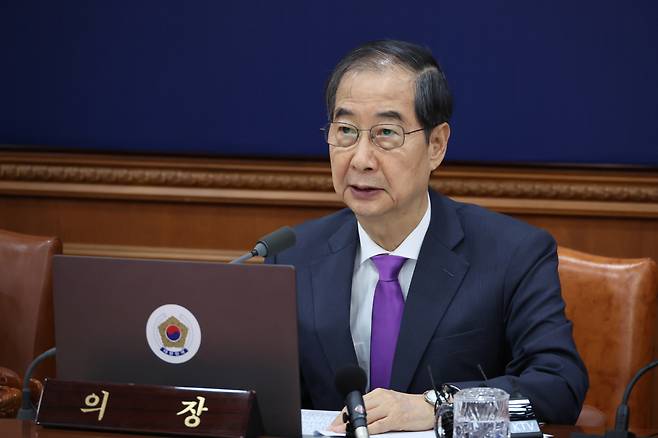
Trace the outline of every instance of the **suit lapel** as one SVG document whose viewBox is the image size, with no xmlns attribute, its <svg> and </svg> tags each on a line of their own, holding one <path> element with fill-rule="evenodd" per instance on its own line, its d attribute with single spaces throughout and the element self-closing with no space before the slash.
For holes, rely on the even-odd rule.
<svg viewBox="0 0 658 438">
<path fill-rule="evenodd" d="M 426 349 L 468 270 L 469 263 L 451 250 L 463 239 L 463 233 L 459 219 L 451 201 L 430 191 L 432 207 L 432 214 L 429 228 L 422 244 L 405 305 L 391 377 L 391 389 L 406 392 L 415 374 L 420 361 Z"/>
<path fill-rule="evenodd" d="M 316 261 L 310 266 L 311 272 L 314 306 L 314 316 L 315 328 L 327 360 L 335 374 L 337 370 L 346 365 L 358 363 L 352 340 L 350 328 L 350 316 L 351 288 L 355 256 L 358 240 L 356 220 L 353 216 L 351 221 L 346 222 L 328 241 L 329 253 Z"/>
</svg>

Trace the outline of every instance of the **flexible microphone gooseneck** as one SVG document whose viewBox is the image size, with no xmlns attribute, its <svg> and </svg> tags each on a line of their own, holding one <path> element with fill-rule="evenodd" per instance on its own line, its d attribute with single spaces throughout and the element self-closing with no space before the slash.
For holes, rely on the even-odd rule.
<svg viewBox="0 0 658 438">
<path fill-rule="evenodd" d="M 623 394 L 621 403 L 616 412 L 615 426 L 614 430 L 627 433 L 623 436 L 629 436 L 628 428 L 629 424 L 629 413 L 628 401 L 631 392 L 634 386 L 641 377 L 647 372 L 658 365 L 658 361 L 653 361 L 638 371 L 628 384 Z"/>
<path fill-rule="evenodd" d="M 367 427 L 367 416 L 365 406 L 362 395 L 365 391 L 367 383 L 367 377 L 365 371 L 359 367 L 353 365 L 342 368 L 338 371 L 335 378 L 335 384 L 338 391 L 344 397 L 347 410 L 347 415 L 343 416 L 346 421 L 346 436 L 357 438 L 369 438 L 369 433 Z"/>
<path fill-rule="evenodd" d="M 653 361 L 639 370 L 631 380 L 627 386 L 623 394 L 621 403 L 617 409 L 615 420 L 615 426 L 613 430 L 607 430 L 604 435 L 605 438 L 635 438 L 635 434 L 628 429 L 630 413 L 628 403 L 631 392 L 634 386 L 641 377 L 650 370 L 658 366 L 658 361 Z M 588 435 L 576 433 L 572 433 L 572 438 L 597 437 L 597 435 Z"/>
<path fill-rule="evenodd" d="M 274 255 L 294 245 L 296 241 L 296 236 L 294 230 L 288 226 L 284 226 L 274 231 L 259 239 L 252 250 L 237 258 L 231 261 L 230 264 L 239 264 L 255 256 L 260 256 L 265 257 Z"/>
<path fill-rule="evenodd" d="M 24 377 L 22 393 L 22 404 L 17 414 L 17 419 L 26 420 L 34 420 L 37 412 L 31 402 L 31 392 L 29 386 L 30 379 L 36 366 L 46 359 L 56 354 L 56 348 L 54 347 L 37 356 L 32 362 L 31 362 L 26 371 Z"/>
</svg>

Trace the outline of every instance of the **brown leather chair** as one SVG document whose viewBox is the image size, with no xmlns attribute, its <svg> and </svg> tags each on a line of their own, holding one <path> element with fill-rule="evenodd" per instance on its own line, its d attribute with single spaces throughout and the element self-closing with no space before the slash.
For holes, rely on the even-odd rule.
<svg viewBox="0 0 658 438">
<path fill-rule="evenodd" d="M 15 371 L 0 366 L 0 418 L 12 418 L 16 416 L 21 405 L 22 397 L 22 387 L 23 381 Z M 31 400 L 33 405 L 37 406 L 44 385 L 38 380 L 34 379 L 30 379 Z"/>
<path fill-rule="evenodd" d="M 658 276 L 655 262 L 649 258 L 637 259 L 621 259 L 596 256 L 561 247 L 558 249 L 559 259 L 559 272 L 567 317 L 573 322 L 575 342 L 588 370 L 590 383 L 583 410 L 577 424 L 584 426 L 605 424 L 607 428 L 614 425 L 616 409 L 620 402 L 626 386 L 636 372 L 653 359 L 656 324 L 656 299 Z M 630 401 L 630 428 L 646 428 L 649 424 L 651 397 L 651 376 L 646 376 L 634 388 Z"/>
<path fill-rule="evenodd" d="M 0 230 L 0 331 L 3 335 L 0 345 L 0 399 L 6 404 L 0 407 L 0 411 L 10 415 L 16 402 L 13 388 L 17 386 L 15 381 L 18 376 L 11 372 L 22 375 L 30 363 L 36 356 L 54 346 L 54 332 L 52 286 L 52 256 L 57 253 L 61 253 L 62 245 L 58 238 L 33 236 Z M 55 363 L 53 359 L 48 359 L 35 369 L 34 378 L 41 379 L 55 376 Z"/>
</svg>

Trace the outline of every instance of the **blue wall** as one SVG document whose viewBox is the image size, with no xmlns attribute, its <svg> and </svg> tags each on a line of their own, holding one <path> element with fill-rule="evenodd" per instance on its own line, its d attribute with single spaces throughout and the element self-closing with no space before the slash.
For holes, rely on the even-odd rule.
<svg viewBox="0 0 658 438">
<path fill-rule="evenodd" d="M 78 0 L 31 2 L 17 0 L 0 4 L 0 144 L 29 145 L 96 151 L 243 156 L 324 157 L 328 153 L 318 129 L 326 120 L 321 89 L 332 67 L 345 52 L 362 41 L 381 38 L 407 39 L 430 47 L 446 71 L 456 102 L 448 160 L 458 161 L 542 162 L 658 165 L 658 1 L 525 1 L 298 1 L 204 1 L 134 0 L 130 1 Z"/>
</svg>

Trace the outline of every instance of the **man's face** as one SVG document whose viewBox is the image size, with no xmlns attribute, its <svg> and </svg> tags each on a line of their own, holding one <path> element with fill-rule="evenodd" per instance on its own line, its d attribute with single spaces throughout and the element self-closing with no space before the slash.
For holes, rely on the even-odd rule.
<svg viewBox="0 0 658 438">
<path fill-rule="evenodd" d="M 418 221 L 426 209 L 427 190 L 430 174 L 442 161 L 449 134 L 447 123 L 433 129 L 428 146 L 423 131 L 406 135 L 402 147 L 386 151 L 371 142 L 368 131 L 361 132 L 357 144 L 347 148 L 329 146 L 333 184 L 337 193 L 362 222 L 397 224 Z M 393 67 L 380 71 L 358 71 L 345 73 L 337 90 L 333 121 L 350 123 L 361 129 L 368 129 L 377 124 L 396 124 L 402 126 L 406 132 L 421 128 L 414 111 L 415 75 L 399 68 Z"/>
</svg>

